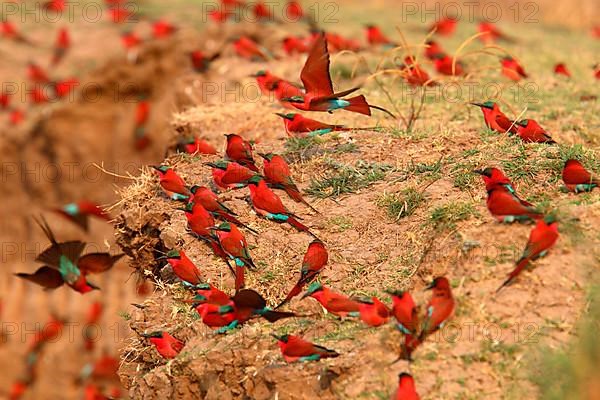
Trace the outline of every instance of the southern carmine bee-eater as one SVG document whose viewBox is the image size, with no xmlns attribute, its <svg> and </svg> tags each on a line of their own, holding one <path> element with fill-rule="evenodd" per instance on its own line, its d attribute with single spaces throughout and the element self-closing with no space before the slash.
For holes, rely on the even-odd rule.
<svg viewBox="0 0 600 400">
<path fill-rule="evenodd" d="M 535 120 L 529 119 L 525 119 L 517 122 L 517 134 L 524 142 L 541 143 L 552 144 L 556 144 L 547 131 L 538 124 Z"/>
<path fill-rule="evenodd" d="M 329 69 L 330 67 L 330 58 L 327 46 L 327 42 L 323 33 L 319 33 L 311 49 L 305 64 L 301 72 L 301 77 L 306 93 L 302 96 L 296 96 L 282 99 L 289 102 L 295 107 L 304 111 L 313 111 L 332 112 L 336 110 L 341 109 L 370 116 L 372 108 L 385 112 L 395 118 L 390 112 L 380 107 L 368 104 L 363 95 L 345 99 L 345 97 L 361 88 L 357 87 L 351 89 L 336 93 L 334 91 Z"/>
<path fill-rule="evenodd" d="M 216 194 L 212 190 L 207 187 L 201 186 L 193 186 L 191 189 L 193 196 L 192 202 L 201 204 L 204 208 L 214 216 L 226 221 L 230 222 L 243 227 L 256 234 L 258 233 L 253 229 L 240 221 L 236 218 L 237 214 L 235 213 L 221 202 Z"/>
<path fill-rule="evenodd" d="M 444 36 L 449 36 L 453 34 L 456 28 L 458 21 L 455 17 L 445 16 L 439 20 L 434 23 L 429 29 L 429 31 L 435 31 L 435 33 Z"/>
<path fill-rule="evenodd" d="M 570 72 L 564 63 L 559 63 L 554 66 L 554 73 L 557 75 L 562 75 L 568 78 L 572 77 Z"/>
<path fill-rule="evenodd" d="M 308 53 L 309 49 L 304 38 L 300 37 L 292 36 L 286 36 L 282 41 L 282 45 L 283 49 L 288 56 L 293 56 L 291 55 L 297 54 Z"/>
<path fill-rule="evenodd" d="M 40 221 L 36 221 L 51 242 L 51 246 L 37 256 L 36 261 L 46 264 L 41 267 L 33 274 L 17 273 L 16 276 L 25 279 L 49 289 L 55 289 L 66 283 L 69 286 L 78 292 L 84 294 L 94 289 L 99 289 L 85 279 L 89 268 L 97 269 L 102 272 L 110 268 L 123 255 L 117 256 L 111 256 L 107 253 L 92 253 L 82 257 L 81 254 L 85 246 L 82 241 L 57 242 L 52 231 L 45 220 Z M 112 257 L 119 257 L 115 259 Z"/>
<path fill-rule="evenodd" d="M 294 0 L 289 0 L 285 6 L 284 9 L 284 14 L 285 16 L 293 21 L 295 21 L 305 17 L 305 14 L 303 9 L 301 5 L 298 1 Z"/>
<path fill-rule="evenodd" d="M 227 294 L 211 284 L 203 283 L 194 285 L 195 294 L 190 303 L 195 307 L 202 304 L 209 304 L 221 306 L 231 304 L 231 299 Z"/>
<path fill-rule="evenodd" d="M 273 58 L 269 51 L 265 48 L 256 43 L 255 41 L 250 38 L 246 36 L 240 36 L 240 37 L 233 39 L 234 48 L 237 54 L 241 57 L 251 61 L 267 61 L 271 58 Z"/>
<path fill-rule="evenodd" d="M 30 61 L 27 66 L 27 76 L 30 81 L 34 83 L 45 84 L 50 82 L 48 75 L 44 69 L 36 63 L 32 61 Z"/>
<path fill-rule="evenodd" d="M 465 72 L 463 64 L 459 61 L 455 61 L 453 69 L 453 57 L 446 54 L 437 54 L 433 60 L 434 66 L 437 72 L 443 75 L 450 76 L 462 76 Z"/>
<path fill-rule="evenodd" d="M 259 88 L 264 95 L 269 94 L 273 90 L 272 87 L 275 83 L 283 79 L 273 74 L 267 70 L 259 70 L 259 71 L 249 76 L 256 79 L 257 84 Z"/>
<path fill-rule="evenodd" d="M 528 78 L 528 74 L 526 73 L 524 69 L 518 61 L 511 57 L 508 56 L 501 59 L 501 67 L 502 67 L 501 71 L 504 76 L 513 81 L 519 81 L 523 78 Z"/>
<path fill-rule="evenodd" d="M 195 285 L 201 283 L 201 277 L 199 269 L 185 253 L 183 250 L 171 250 L 166 255 L 166 259 L 171 266 L 174 273 L 178 278 L 185 282 Z"/>
<path fill-rule="evenodd" d="M 572 159 L 566 161 L 562 173 L 562 178 L 565 185 L 568 190 L 575 193 L 586 192 L 590 192 L 595 188 L 600 186 L 600 181 L 589 172 L 585 168 L 578 160 Z"/>
<path fill-rule="evenodd" d="M 241 188 L 246 186 L 249 179 L 256 175 L 255 172 L 235 162 L 231 162 L 223 160 L 218 160 L 220 161 L 206 163 L 204 164 L 213 168 L 213 180 L 217 186 L 229 188 Z M 223 172 L 223 173 L 216 172 L 217 169 Z"/>
<path fill-rule="evenodd" d="M 185 343 L 168 333 L 168 332 L 157 331 L 147 334 L 141 334 L 142 337 L 148 338 L 150 342 L 154 345 L 158 353 L 164 358 L 168 359 L 172 359 L 176 357 L 181 351 L 184 347 Z"/>
<path fill-rule="evenodd" d="M 180 209 L 185 212 L 188 223 L 188 227 L 192 233 L 200 239 L 207 241 L 211 241 L 211 229 L 215 224 L 214 219 L 211 213 L 203 207 L 201 203 L 197 203 L 187 203 L 185 207 Z"/>
<path fill-rule="evenodd" d="M 67 28 L 61 28 L 58 33 L 58 36 L 54 48 L 52 59 L 50 65 L 55 66 L 63 59 L 70 46 L 71 42 L 69 33 Z"/>
<path fill-rule="evenodd" d="M 177 200 L 188 200 L 192 194 L 185 182 L 171 167 L 164 165 L 158 166 L 151 166 L 158 172 L 160 185 L 170 199 Z"/>
<path fill-rule="evenodd" d="M 510 180 L 498 168 L 486 168 L 482 170 L 475 170 L 474 172 L 482 176 L 486 186 L 487 196 L 486 204 L 488 209 L 494 218 L 499 222 L 511 223 L 516 221 L 519 222 L 525 222 L 537 220 L 543 217 L 543 214 L 537 211 L 532 204 L 519 198 Z"/>
<path fill-rule="evenodd" d="M 125 50 L 129 52 L 129 51 L 134 49 L 141 44 L 143 40 L 133 31 L 129 30 L 126 30 L 121 33 L 121 42 Z"/>
<path fill-rule="evenodd" d="M 184 138 L 178 143 L 177 148 L 180 152 L 184 152 L 188 154 L 201 154 L 214 155 L 218 153 L 214 146 L 207 141 L 194 136 L 190 137 Z"/>
<path fill-rule="evenodd" d="M 283 119 L 286 132 L 288 136 L 300 138 L 318 136 L 324 135 L 336 131 L 368 130 L 376 129 L 375 127 L 361 128 L 349 128 L 342 125 L 334 125 L 328 124 L 312 119 L 303 116 L 297 113 L 275 113 Z"/>
<path fill-rule="evenodd" d="M 90 217 L 94 217 L 108 221 L 111 219 L 107 212 L 98 205 L 92 202 L 85 200 L 81 200 L 76 202 L 67 204 L 60 208 L 52 209 L 56 212 L 80 227 L 85 231 L 88 231 Z"/>
<path fill-rule="evenodd" d="M 426 58 L 432 61 L 439 55 L 445 55 L 446 53 L 438 42 L 431 40 L 429 40 L 425 42 L 426 47 L 424 53 Z"/>
<path fill-rule="evenodd" d="M 176 26 L 167 21 L 163 20 L 158 20 L 153 22 L 152 22 L 151 26 L 152 30 L 152 35 L 155 39 L 159 39 L 168 37 L 174 34 L 178 29 Z"/>
<path fill-rule="evenodd" d="M 96 327 L 101 317 L 104 310 L 104 305 L 100 302 L 96 301 L 91 304 L 86 314 L 85 323 L 84 329 L 82 330 L 82 334 L 84 341 L 84 346 L 86 351 L 93 351 L 95 346 L 96 338 Z"/>
<path fill-rule="evenodd" d="M 511 133 L 517 133 L 517 124 L 509 119 L 500 109 L 497 103 L 491 101 L 487 101 L 483 103 L 469 103 L 471 104 L 480 107 L 483 113 L 485 123 L 488 128 L 497 132 L 502 133 L 510 132 Z"/>
<path fill-rule="evenodd" d="M 511 284 L 518 275 L 533 261 L 541 257 L 545 256 L 549 249 L 555 244 L 559 237 L 558 228 L 558 223 L 556 219 L 553 215 L 548 215 L 543 219 L 539 220 L 535 227 L 531 231 L 529 239 L 521 257 L 517 262 L 515 268 L 501 286 L 497 290 L 497 292 L 507 285 Z"/>
<path fill-rule="evenodd" d="M 419 340 L 422 341 L 428 336 L 441 328 L 446 321 L 453 315 L 455 307 L 455 303 L 448 278 L 442 277 L 436 277 L 426 289 L 432 290 L 432 296 L 425 308 L 425 315 L 423 318 Z"/>
<path fill-rule="evenodd" d="M 208 57 L 205 53 L 200 50 L 196 50 L 189 52 L 190 61 L 195 72 L 199 73 L 203 73 L 207 71 L 211 63 L 220 57 L 221 53 L 218 52 Z"/>
<path fill-rule="evenodd" d="M 393 304 L 391 313 L 396 320 L 396 328 L 402 333 L 406 335 L 416 335 L 419 325 L 418 309 L 410 293 L 405 291 L 388 292 L 392 297 L 392 302 Z"/>
<path fill-rule="evenodd" d="M 253 158 L 253 147 L 251 143 L 245 140 L 240 136 L 236 134 L 226 134 L 227 141 L 225 153 L 227 160 L 233 161 L 253 171 L 258 172 L 258 169 Z"/>
<path fill-rule="evenodd" d="M 318 282 L 313 282 L 308 288 L 302 298 L 311 297 L 317 300 L 322 305 L 324 309 L 333 314 L 342 318 L 348 316 L 355 317 L 359 316 L 360 303 L 351 299 L 347 296 L 332 291 Z"/>
<path fill-rule="evenodd" d="M 307 251 L 304 256 L 301 269 L 300 276 L 296 284 L 292 288 L 284 300 L 274 308 L 278 309 L 300 293 L 305 285 L 309 284 L 313 281 L 326 265 L 328 261 L 328 252 L 323 242 L 315 238 L 309 245 Z"/>
<path fill-rule="evenodd" d="M 392 41 L 387 37 L 385 35 L 377 25 L 370 24 L 365 26 L 365 32 L 368 43 L 373 46 L 377 46 L 379 45 L 389 47 L 395 47 L 398 45 Z"/>
<path fill-rule="evenodd" d="M 43 8 L 46 10 L 54 12 L 61 12 L 65 11 L 66 5 L 66 0 L 48 0 L 43 4 Z"/>
<path fill-rule="evenodd" d="M 303 198 L 299 189 L 296 185 L 291 176 L 291 172 L 288 164 L 281 156 L 271 153 L 264 154 L 258 153 L 264 160 L 263 168 L 264 176 L 270 187 L 283 190 L 287 193 L 290 198 L 297 202 L 304 204 L 316 212 L 319 212 L 307 202 Z"/>
<path fill-rule="evenodd" d="M 398 386 L 395 395 L 392 400 L 420 400 L 420 396 L 417 393 L 413 377 L 409 374 L 404 372 L 399 374 L 398 379 Z"/>
<path fill-rule="evenodd" d="M 411 86 L 416 87 L 433 86 L 437 83 L 431 79 L 429 75 L 420 65 L 416 60 L 414 56 L 410 55 L 405 57 L 403 64 L 398 65 L 398 69 L 402 74 L 403 79 Z"/>
<path fill-rule="evenodd" d="M 267 186 L 266 181 L 261 177 L 256 175 L 248 181 L 248 185 L 250 192 L 250 197 L 252 205 L 257 214 L 269 220 L 279 223 L 288 223 L 299 231 L 310 233 L 309 228 L 298 221 L 299 217 L 291 213 L 283 204 L 280 198 Z"/>
<path fill-rule="evenodd" d="M 17 42 L 32 45 L 34 44 L 22 34 L 17 29 L 14 24 L 8 21 L 2 21 L 0 24 L 0 29 L 2 36 L 6 38 L 11 39 Z"/>
<path fill-rule="evenodd" d="M 388 322 L 391 314 L 389 308 L 382 302 L 376 297 L 372 297 L 368 299 L 361 299 L 357 301 L 360 303 L 359 309 L 360 319 L 366 324 L 371 327 L 377 327 L 383 325 Z"/>
<path fill-rule="evenodd" d="M 236 291 L 240 290 L 244 285 L 245 268 L 256 269 L 256 267 L 250 255 L 245 237 L 235 224 L 225 222 L 213 228 L 216 232 L 220 246 L 227 256 L 234 261 L 236 267 L 235 272 L 235 283 Z"/>
<path fill-rule="evenodd" d="M 287 335 L 279 336 L 272 334 L 272 335 L 278 342 L 282 354 L 286 362 L 290 363 L 295 362 L 318 361 L 325 358 L 334 358 L 339 356 L 340 354 L 333 350 L 328 349 L 322 346 L 317 345 L 303 339 L 298 336 L 292 335 Z"/>
<path fill-rule="evenodd" d="M 501 31 L 496 25 L 490 22 L 486 21 L 481 21 L 478 25 L 478 32 L 483 35 L 479 36 L 479 38 L 482 42 L 487 43 L 492 43 L 501 40 L 508 42 L 513 42 L 514 40 Z"/>
</svg>

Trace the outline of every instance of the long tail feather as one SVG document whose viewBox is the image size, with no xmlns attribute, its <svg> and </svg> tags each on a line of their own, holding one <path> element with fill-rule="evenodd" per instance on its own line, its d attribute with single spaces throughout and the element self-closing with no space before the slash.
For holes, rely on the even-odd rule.
<svg viewBox="0 0 600 400">
<path fill-rule="evenodd" d="M 309 228 L 298 221 L 294 218 L 293 217 L 289 217 L 289 218 L 287 221 L 287 222 L 298 230 L 304 232 L 309 232 Z"/>
<path fill-rule="evenodd" d="M 530 259 L 526 257 L 522 257 L 517 263 L 515 269 L 510 273 L 508 277 L 503 283 L 496 291 L 497 294 L 502 288 L 503 288 L 511 284 L 517 276 L 521 273 L 524 268 L 526 268 L 530 261 Z"/>
<path fill-rule="evenodd" d="M 343 109 L 345 110 L 362 114 L 369 116 L 371 115 L 370 107 L 365 98 L 363 94 L 349 99 L 344 99 L 351 104 Z"/>
<path fill-rule="evenodd" d="M 275 310 L 281 307 L 290 301 L 293 297 L 297 296 L 301 292 L 302 288 L 302 283 L 298 282 L 290 291 L 284 300 L 279 304 L 275 307 Z"/>
<path fill-rule="evenodd" d="M 386 109 L 382 107 L 374 105 L 369 105 L 370 108 L 376 109 L 380 111 L 384 112 L 392 117 L 392 118 L 397 119 L 397 117 L 392 113 Z"/>
</svg>

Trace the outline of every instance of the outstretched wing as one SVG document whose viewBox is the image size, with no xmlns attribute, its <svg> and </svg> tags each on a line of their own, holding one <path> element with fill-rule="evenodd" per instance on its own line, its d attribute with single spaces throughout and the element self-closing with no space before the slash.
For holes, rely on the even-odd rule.
<svg viewBox="0 0 600 400">
<path fill-rule="evenodd" d="M 41 266 L 37 271 L 32 274 L 23 273 L 19 273 L 15 274 L 16 276 L 24 279 L 39 285 L 47 289 L 55 289 L 59 287 L 64 284 L 63 279 L 59 271 L 48 266 Z"/>
<path fill-rule="evenodd" d="M 80 270 L 84 273 L 101 273 L 106 271 L 113 267 L 114 265 L 125 254 L 120 254 L 113 256 L 108 253 L 90 253 L 83 256 L 77 261 L 77 265 Z"/>
<path fill-rule="evenodd" d="M 301 72 L 301 79 L 308 94 L 314 97 L 328 96 L 333 94 L 333 87 L 329 71 L 330 63 L 330 59 L 327 47 L 327 42 L 323 32 L 316 39 L 311 49 L 305 64 Z"/>
</svg>

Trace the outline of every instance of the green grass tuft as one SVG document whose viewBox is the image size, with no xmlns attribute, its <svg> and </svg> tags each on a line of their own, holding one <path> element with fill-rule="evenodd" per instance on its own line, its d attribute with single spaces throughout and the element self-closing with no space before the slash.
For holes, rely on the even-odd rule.
<svg viewBox="0 0 600 400">
<path fill-rule="evenodd" d="M 385 193 L 377 199 L 377 205 L 386 209 L 388 216 L 396 221 L 409 216 L 413 214 L 418 207 L 425 201 L 425 195 L 414 188 L 408 188 L 399 193 L 391 194 Z"/>
<path fill-rule="evenodd" d="M 336 197 L 342 194 L 353 193 L 360 189 L 364 188 L 377 181 L 384 179 L 387 174 L 393 170 L 392 166 L 385 164 L 360 160 L 353 166 L 339 163 L 333 160 L 327 162 L 330 172 L 328 175 L 323 178 L 311 181 L 310 185 L 306 193 L 315 197 L 321 198 Z"/>
</svg>

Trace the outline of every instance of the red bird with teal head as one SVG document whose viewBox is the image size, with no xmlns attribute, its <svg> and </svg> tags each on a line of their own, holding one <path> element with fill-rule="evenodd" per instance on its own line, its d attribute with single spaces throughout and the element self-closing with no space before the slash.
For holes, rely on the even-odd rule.
<svg viewBox="0 0 600 400">
<path fill-rule="evenodd" d="M 318 282 L 313 282 L 308 288 L 302 299 L 310 296 L 315 299 L 329 312 L 342 318 L 349 316 L 352 317 L 360 317 L 360 303 L 351 299 L 347 296 L 332 291 Z"/>
<path fill-rule="evenodd" d="M 433 281 L 427 288 L 428 290 L 432 290 L 432 295 L 430 300 L 426 306 L 419 341 L 423 341 L 428 336 L 441 328 L 448 319 L 453 315 L 455 308 L 455 303 L 448 278 L 442 277 L 436 277 Z"/>
<path fill-rule="evenodd" d="M 528 76 L 524 69 L 518 61 L 511 57 L 508 56 L 501 59 L 501 63 L 502 69 L 501 71 L 504 76 L 513 81 L 519 81 L 523 78 L 528 78 Z"/>
<path fill-rule="evenodd" d="M 224 222 L 218 226 L 213 228 L 216 232 L 221 248 L 230 259 L 234 261 L 236 269 L 235 270 L 235 283 L 236 291 L 240 290 L 244 285 L 244 278 L 245 268 L 256 269 L 256 267 L 249 253 L 247 242 L 243 234 L 235 225 L 228 222 Z"/>
<path fill-rule="evenodd" d="M 517 134 L 524 142 L 533 143 L 537 143 L 556 144 L 547 131 L 538 124 L 535 120 L 529 119 L 525 119 L 517 122 Z"/>
<path fill-rule="evenodd" d="M 365 26 L 365 30 L 366 38 L 368 43 L 373 46 L 380 45 L 386 47 L 397 47 L 397 44 L 391 41 L 381 30 L 377 25 L 369 24 Z"/>
<path fill-rule="evenodd" d="M 252 152 L 253 151 L 252 144 L 248 141 L 245 140 L 240 136 L 236 134 L 226 134 L 227 144 L 225 153 L 227 160 L 233 161 L 255 172 L 258 172 L 258 168 L 256 167 Z"/>
<path fill-rule="evenodd" d="M 313 111 L 332 112 L 336 110 L 341 109 L 370 116 L 372 108 L 383 111 L 395 118 L 390 112 L 380 107 L 368 104 L 363 95 L 345 99 L 345 97 L 361 88 L 357 87 L 337 93 L 334 92 L 331 78 L 329 70 L 330 66 L 330 58 L 327 46 L 327 41 L 324 34 L 320 33 L 314 42 L 306 62 L 301 72 L 301 79 L 307 92 L 302 96 L 295 96 L 283 99 L 281 100 L 290 102 L 295 107 L 304 111 Z"/>
<path fill-rule="evenodd" d="M 166 258 L 176 276 L 183 281 L 193 285 L 198 285 L 201 281 L 200 272 L 198 268 L 185 253 L 183 250 L 172 250 L 167 253 Z"/>
<path fill-rule="evenodd" d="M 247 181 L 255 175 L 255 172 L 235 162 L 229 162 L 224 160 L 221 160 L 211 163 L 204 164 L 213 168 L 213 178 L 217 185 L 223 185 L 228 188 L 233 188 L 238 189 L 247 186 Z M 223 173 L 218 175 L 218 180 L 215 176 L 215 170 L 223 171 Z"/>
<path fill-rule="evenodd" d="M 509 179 L 498 168 L 486 168 L 486 169 L 473 171 L 483 177 L 488 195 L 487 200 L 487 207 L 490 212 L 498 222 L 512 223 L 513 222 L 527 222 L 542 218 L 543 214 L 537 211 L 532 204 L 519 198 Z"/>
<path fill-rule="evenodd" d="M 399 374 L 398 379 L 398 386 L 395 395 L 392 400 L 420 400 L 420 397 L 416 391 L 416 389 L 413 377 L 409 374 L 404 372 Z"/>
<path fill-rule="evenodd" d="M 191 63 L 193 68 L 195 72 L 200 73 L 205 73 L 208 69 L 211 63 L 220 57 L 221 53 L 217 52 L 209 57 L 200 50 L 195 50 L 189 53 Z"/>
<path fill-rule="evenodd" d="M 559 237 L 558 228 L 558 223 L 556 219 L 553 215 L 548 215 L 543 219 L 539 220 L 535 227 L 531 231 L 529 239 L 521 257 L 517 262 L 515 268 L 501 286 L 497 290 L 497 292 L 506 286 L 511 284 L 522 271 L 533 261 L 546 255 L 549 249 L 555 244 Z"/>
<path fill-rule="evenodd" d="M 194 202 L 186 204 L 185 208 L 181 208 L 180 210 L 184 211 L 188 222 L 188 228 L 200 239 L 210 241 L 211 237 L 211 229 L 215 224 L 212 214 L 205 209 L 202 204 Z"/>
<path fill-rule="evenodd" d="M 250 197 L 252 205 L 257 214 L 262 216 L 267 219 L 279 223 L 288 223 L 299 231 L 310 233 L 309 228 L 298 221 L 299 218 L 286 209 L 281 200 L 267 185 L 265 181 L 262 177 L 256 175 L 248 181 L 250 192 Z"/>
<path fill-rule="evenodd" d="M 185 345 L 184 343 L 167 332 L 156 331 L 148 334 L 141 334 L 142 337 L 148 338 L 150 342 L 154 345 L 158 353 L 164 358 L 168 359 L 172 359 L 176 357 L 181 351 Z"/>
<path fill-rule="evenodd" d="M 488 128 L 499 133 L 504 133 L 508 132 L 513 133 L 517 133 L 517 127 L 516 122 L 511 121 L 500 109 L 496 102 L 489 101 L 482 103 L 469 103 L 471 104 L 480 107 L 483 113 L 485 123 Z"/>
<path fill-rule="evenodd" d="M 65 28 L 61 28 L 58 33 L 57 39 L 55 44 L 53 56 L 50 65 L 54 67 L 63 59 L 66 53 L 70 46 L 70 38 L 68 30 Z"/>
<path fill-rule="evenodd" d="M 406 335 L 415 335 L 419 327 L 419 319 L 417 306 L 409 292 L 403 291 L 388 292 L 392 297 L 392 301 L 393 305 L 391 313 L 395 317 L 397 330 Z"/>
<path fill-rule="evenodd" d="M 272 335 L 278 342 L 282 355 L 287 363 L 297 362 L 318 361 L 325 358 L 334 358 L 339 356 L 340 354 L 333 350 L 314 344 L 294 335 L 287 335 L 279 336 L 272 334 Z"/>
<path fill-rule="evenodd" d="M 287 193 L 290 198 L 297 202 L 304 204 L 316 212 L 319 212 L 305 201 L 291 176 L 291 172 L 289 166 L 282 156 L 271 153 L 263 154 L 258 153 L 264 160 L 263 167 L 264 177 L 270 187 L 283 190 Z"/>
<path fill-rule="evenodd" d="M 562 173 L 562 178 L 565 185 L 568 190 L 575 193 L 586 192 L 590 192 L 595 188 L 600 186 L 600 181 L 589 172 L 585 168 L 578 160 L 572 159 L 566 161 Z"/>
<path fill-rule="evenodd" d="M 182 201 L 187 201 L 191 196 L 191 192 L 183 179 L 171 167 L 163 165 L 158 166 L 152 166 L 157 172 L 159 176 L 159 181 L 160 185 L 170 199 Z"/>
<path fill-rule="evenodd" d="M 312 119 L 308 118 L 296 113 L 289 113 L 285 114 L 281 113 L 275 113 L 283 119 L 286 132 L 288 136 L 300 138 L 308 137 L 321 136 L 336 131 L 347 131 L 372 130 L 376 129 L 375 127 L 359 128 L 350 128 L 339 125 L 334 125 L 328 124 Z"/>
<path fill-rule="evenodd" d="M 217 154 L 217 150 L 210 143 L 203 139 L 196 137 L 189 137 L 185 138 L 177 145 L 178 151 L 187 153 L 188 154 L 202 154 L 213 155 Z"/>
<path fill-rule="evenodd" d="M 202 186 L 194 186 L 190 189 L 193 194 L 193 198 L 191 199 L 194 204 L 198 203 L 214 216 L 221 219 L 243 227 L 255 234 L 259 233 L 236 218 L 237 214 L 230 209 L 221 202 L 216 194 L 209 188 Z"/>
<path fill-rule="evenodd" d="M 387 323 L 391 314 L 389 308 L 376 297 L 372 297 L 369 299 L 361 299 L 357 301 L 360 303 L 359 309 L 360 319 L 366 324 L 371 327 L 377 327 L 383 325 Z"/>
<path fill-rule="evenodd" d="M 285 298 L 275 309 L 279 308 L 288 302 L 294 297 L 300 294 L 304 286 L 312 282 L 318 275 L 326 265 L 328 261 L 328 252 L 323 242 L 318 239 L 316 239 L 310 243 L 304 257 L 301 269 L 300 278 Z"/>
</svg>

